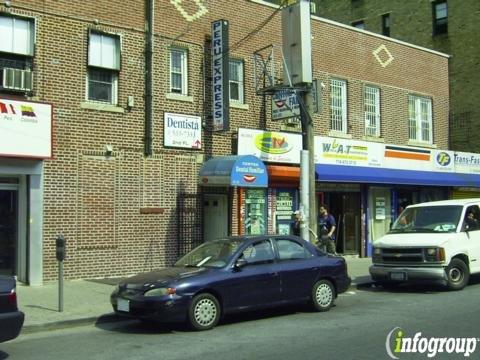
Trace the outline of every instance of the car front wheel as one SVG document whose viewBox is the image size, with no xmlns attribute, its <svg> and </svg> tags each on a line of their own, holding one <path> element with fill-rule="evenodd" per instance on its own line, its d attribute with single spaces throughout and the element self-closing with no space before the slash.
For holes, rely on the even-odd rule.
<svg viewBox="0 0 480 360">
<path fill-rule="evenodd" d="M 335 298 L 335 289 L 333 285 L 330 281 L 326 280 L 321 280 L 316 282 L 312 289 L 312 303 L 315 310 L 320 311 L 327 311 L 333 306 Z"/>
<path fill-rule="evenodd" d="M 194 297 L 189 307 L 188 314 L 189 321 L 191 326 L 194 330 L 207 330 L 211 329 L 217 325 L 219 321 L 220 317 L 220 306 L 218 301 L 215 296 L 208 293 L 203 293 Z"/>
<path fill-rule="evenodd" d="M 470 275 L 469 270 L 465 262 L 457 258 L 452 259 L 450 263 L 446 269 L 447 281 L 447 286 L 449 290 L 460 290 L 464 288 L 468 284 Z"/>
</svg>

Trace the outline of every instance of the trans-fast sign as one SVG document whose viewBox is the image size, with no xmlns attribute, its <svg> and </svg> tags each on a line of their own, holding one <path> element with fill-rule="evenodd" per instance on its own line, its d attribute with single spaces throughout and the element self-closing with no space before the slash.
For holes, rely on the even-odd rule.
<svg viewBox="0 0 480 360">
<path fill-rule="evenodd" d="M 213 22 L 211 27 L 212 33 L 212 66 L 213 122 L 213 131 L 229 131 L 229 74 L 228 37 L 228 22 L 224 20 L 218 20 Z"/>
</svg>

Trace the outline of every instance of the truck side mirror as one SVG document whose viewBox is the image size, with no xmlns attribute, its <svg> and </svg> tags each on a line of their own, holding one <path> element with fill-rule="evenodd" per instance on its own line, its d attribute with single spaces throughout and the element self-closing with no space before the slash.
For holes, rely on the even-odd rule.
<svg viewBox="0 0 480 360">
<path fill-rule="evenodd" d="M 59 235 L 56 239 L 56 257 L 58 261 L 64 261 L 66 254 L 66 241 L 63 235 Z"/>
</svg>

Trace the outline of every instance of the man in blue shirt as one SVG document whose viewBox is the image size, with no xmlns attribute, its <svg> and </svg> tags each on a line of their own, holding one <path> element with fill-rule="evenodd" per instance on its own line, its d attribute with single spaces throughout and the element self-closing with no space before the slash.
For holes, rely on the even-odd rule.
<svg viewBox="0 0 480 360">
<path fill-rule="evenodd" d="M 319 216 L 318 220 L 319 230 L 319 234 L 325 234 L 326 240 L 326 251 L 332 254 L 336 254 L 335 232 L 336 226 L 336 222 L 334 216 L 328 213 L 327 205 L 321 204 L 319 208 Z"/>
</svg>

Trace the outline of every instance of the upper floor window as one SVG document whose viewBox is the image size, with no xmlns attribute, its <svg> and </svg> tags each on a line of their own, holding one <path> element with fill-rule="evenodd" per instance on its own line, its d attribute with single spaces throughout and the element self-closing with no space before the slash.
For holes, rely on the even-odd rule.
<svg viewBox="0 0 480 360">
<path fill-rule="evenodd" d="M 390 14 L 386 14 L 382 15 L 382 35 L 386 36 L 390 36 Z"/>
<path fill-rule="evenodd" d="M 432 143 L 432 103 L 430 98 L 428 98 L 411 95 L 408 98 L 409 133 L 409 139 L 414 141 Z"/>
<path fill-rule="evenodd" d="M 33 74 L 32 72 L 34 49 L 34 21 L 30 19 L 17 17 L 6 15 L 0 15 L 0 86 L 3 90 L 10 91 L 32 91 Z"/>
<path fill-rule="evenodd" d="M 0 18 L 0 37 L 3 41 L 0 41 L 0 52 L 20 55 L 33 56 L 34 48 L 34 22 L 29 19 L 1 15 Z"/>
<path fill-rule="evenodd" d="M 354 22 L 351 25 L 354 27 L 361 29 L 365 29 L 365 22 L 362 20 Z"/>
<path fill-rule="evenodd" d="M 244 103 L 244 65 L 242 60 L 236 60 L 230 59 L 229 64 L 229 85 L 230 101 L 240 103 Z"/>
<path fill-rule="evenodd" d="M 170 51 L 170 92 L 183 95 L 188 95 L 187 68 L 187 49 L 172 48 Z"/>
<path fill-rule="evenodd" d="M 118 92 L 118 77 L 120 69 L 120 40 L 119 36 L 107 34 L 91 32 L 89 35 L 88 71 L 87 99 L 91 101 L 105 102 L 111 104 L 117 104 Z"/>
<path fill-rule="evenodd" d="M 439 0 L 432 3 L 433 19 L 433 35 L 445 34 L 448 33 L 448 11 L 447 2 L 444 0 Z"/>
<path fill-rule="evenodd" d="M 380 135 L 380 92 L 379 88 L 369 86 L 365 86 L 364 91 L 364 106 L 365 128 L 365 135 L 379 137 Z"/>
<path fill-rule="evenodd" d="M 331 110 L 331 130 L 336 131 L 347 133 L 347 84 L 345 80 L 331 79 L 330 82 L 330 88 Z"/>
</svg>

